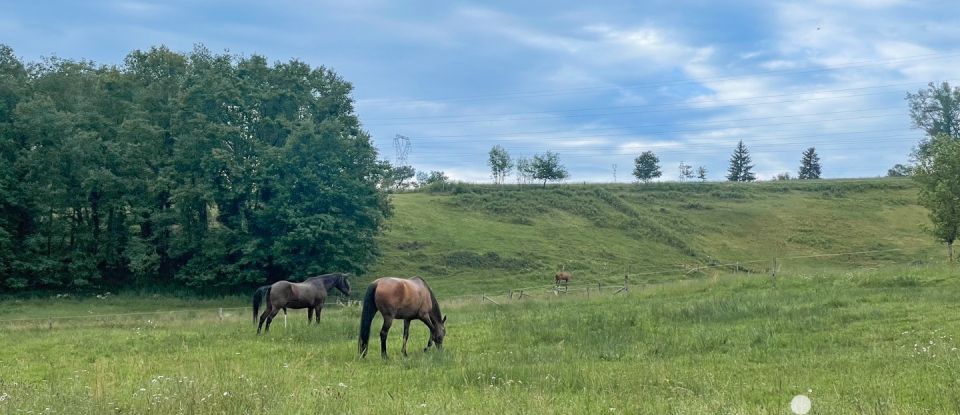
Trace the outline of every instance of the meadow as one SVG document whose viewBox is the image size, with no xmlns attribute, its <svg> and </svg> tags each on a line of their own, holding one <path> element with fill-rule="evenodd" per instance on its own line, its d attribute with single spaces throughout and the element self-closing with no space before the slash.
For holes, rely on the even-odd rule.
<svg viewBox="0 0 960 415">
<path fill-rule="evenodd" d="M 98 299 L 22 300 L 15 305 L 20 315 L 48 307 L 78 318 L 55 321 L 51 329 L 46 320 L 10 321 L 11 313 L 4 313 L 0 357 L 0 413 L 104 414 L 109 413 L 372 413 L 572 413 L 789 414 L 789 401 L 797 394 L 809 396 L 816 414 L 860 413 L 875 414 L 955 413 L 960 412 L 960 305 L 956 300 L 960 287 L 956 268 L 941 264 L 869 270 L 782 275 L 775 289 L 767 276 L 717 273 L 709 277 L 632 288 L 626 293 L 572 291 L 564 296 L 541 292 L 521 300 L 495 297 L 499 305 L 467 298 L 442 302 L 443 312 L 450 316 L 444 351 L 421 352 L 428 331 L 418 322 L 412 326 L 410 358 L 399 357 L 401 330 L 396 325 L 390 335 L 390 360 L 356 358 L 357 307 L 327 307 L 321 325 L 307 326 L 304 312 L 292 312 L 286 329 L 278 319 L 271 333 L 257 337 L 247 309 L 229 310 L 221 321 L 216 310 L 105 317 L 83 317 L 139 300 L 121 295 Z M 245 298 L 224 298 L 197 305 L 159 296 L 151 306 L 166 310 L 189 306 L 246 306 Z"/>
<path fill-rule="evenodd" d="M 353 414 L 542 413 L 789 414 L 793 396 L 809 396 L 813 414 L 960 413 L 960 271 L 943 261 L 944 253 L 921 229 L 927 221 L 911 181 L 884 179 L 750 184 L 571 185 L 546 189 L 458 185 L 447 190 L 394 195 L 395 214 L 380 242 L 384 253 L 374 271 L 354 280 L 354 300 L 372 277 L 422 275 L 430 282 L 449 318 L 444 351 L 421 352 L 429 333 L 421 323 L 412 324 L 409 358 L 400 357 L 401 325 L 395 324 L 390 337 L 390 360 L 356 358 L 359 307 L 332 304 L 324 310 L 321 325 L 307 326 L 305 311 L 292 311 L 286 328 L 278 318 L 269 334 L 256 336 L 246 292 L 217 297 L 135 291 L 100 296 L 51 293 L 0 299 L 0 414 L 348 413 Z M 575 273 L 569 292 L 552 292 L 552 274 L 562 267 Z M 630 290 L 617 294 L 627 274 Z M 379 317 L 374 322 L 373 346 L 377 344 Z"/>
</svg>

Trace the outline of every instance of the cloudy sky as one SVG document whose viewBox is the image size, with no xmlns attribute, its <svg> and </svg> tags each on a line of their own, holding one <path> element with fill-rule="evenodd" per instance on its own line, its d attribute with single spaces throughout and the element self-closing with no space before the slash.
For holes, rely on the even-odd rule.
<svg viewBox="0 0 960 415">
<path fill-rule="evenodd" d="M 51 55 L 118 65 L 129 51 L 159 45 L 186 52 L 199 42 L 214 50 L 246 55 L 261 54 L 272 60 L 296 59 L 333 68 L 354 84 L 358 115 L 386 159 L 394 159 L 394 135 L 401 134 L 411 139 L 410 163 L 419 170 L 442 170 L 457 180 L 490 181 L 486 160 L 489 149 L 499 143 L 514 156 L 529 156 L 549 150 L 557 152 L 571 174 L 570 181 L 613 181 L 629 181 L 634 156 L 651 149 L 660 157 L 665 179 L 676 180 L 679 162 L 706 167 L 712 180 L 722 180 L 730 154 L 739 139 L 747 145 L 761 180 L 789 170 L 795 176 L 802 149 L 815 145 L 821 157 L 825 177 L 868 177 L 882 175 L 895 163 L 902 163 L 922 133 L 911 129 L 904 96 L 931 81 L 957 83 L 960 76 L 960 13 L 952 1 L 847 0 L 843 1 L 619 1 L 600 3 L 576 1 L 482 2 L 312 1 L 1 1 L 0 40 L 29 62 Z"/>
</svg>

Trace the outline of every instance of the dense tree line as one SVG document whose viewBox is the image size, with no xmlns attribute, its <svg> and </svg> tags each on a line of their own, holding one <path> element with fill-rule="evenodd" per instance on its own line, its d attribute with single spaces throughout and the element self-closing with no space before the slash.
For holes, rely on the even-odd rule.
<svg viewBox="0 0 960 415">
<path fill-rule="evenodd" d="M 385 192 L 391 166 L 379 160 L 369 137 L 360 127 L 350 96 L 352 86 L 330 70 L 296 61 L 269 64 L 263 56 L 240 57 L 212 53 L 201 46 L 184 55 L 161 47 L 129 53 L 122 66 L 100 66 L 91 62 L 54 59 L 33 63 L 22 63 L 8 47 L 0 45 L 0 290 L 47 289 L 112 286 L 184 286 L 229 288 L 335 270 L 361 272 L 371 265 L 377 253 L 374 239 L 390 210 Z"/>
</svg>

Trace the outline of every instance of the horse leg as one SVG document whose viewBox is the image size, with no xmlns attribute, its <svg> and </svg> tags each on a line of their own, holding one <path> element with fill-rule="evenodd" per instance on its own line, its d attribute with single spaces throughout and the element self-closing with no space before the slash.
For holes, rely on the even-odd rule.
<svg viewBox="0 0 960 415">
<path fill-rule="evenodd" d="M 278 308 L 269 307 L 269 313 L 270 313 L 267 317 L 265 328 L 264 327 L 265 332 L 269 332 L 270 326 L 272 322 L 272 321 L 279 312 L 281 310 Z"/>
<path fill-rule="evenodd" d="M 381 352 L 382 358 L 387 359 L 387 339 L 388 333 L 390 329 L 394 318 L 391 316 L 383 315 L 383 324 L 380 332 L 381 346 Z"/>
<path fill-rule="evenodd" d="M 316 306 L 316 321 L 319 325 L 320 319 L 320 317 L 323 306 L 323 304 L 321 304 Z"/>
<path fill-rule="evenodd" d="M 407 351 L 407 343 L 409 335 L 409 331 L 411 320 L 409 319 L 405 319 L 404 322 L 403 334 L 402 351 L 403 356 L 406 357 L 408 356 Z"/>
<path fill-rule="evenodd" d="M 308 307 L 307 312 L 308 310 L 308 326 L 311 322 L 312 323 L 313 318 L 313 314 L 314 310 L 312 307 Z"/>
<path fill-rule="evenodd" d="M 264 324 L 270 311 L 270 308 L 269 303 L 268 305 L 260 317 L 258 326 L 257 330 L 257 334 L 259 335 Z"/>
</svg>

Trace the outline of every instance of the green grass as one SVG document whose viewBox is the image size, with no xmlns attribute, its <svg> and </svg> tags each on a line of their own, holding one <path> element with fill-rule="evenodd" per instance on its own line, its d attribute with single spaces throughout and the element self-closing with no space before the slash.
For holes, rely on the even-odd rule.
<svg viewBox="0 0 960 415">
<path fill-rule="evenodd" d="M 497 292 L 516 287 L 550 284 L 554 273 L 564 266 L 580 282 L 621 280 L 624 274 L 634 275 L 635 281 L 652 283 L 674 280 L 695 266 L 759 260 L 745 269 L 759 273 L 768 272 L 773 259 L 845 252 L 891 250 L 883 253 L 780 261 L 779 265 L 796 271 L 821 269 L 825 266 L 855 268 L 941 260 L 945 253 L 922 228 L 929 223 L 924 209 L 916 204 L 917 189 L 909 179 L 866 179 L 771 182 L 743 184 L 730 183 L 623 185 L 570 185 L 542 188 L 509 186 L 455 185 L 448 193 L 406 193 L 393 196 L 396 213 L 380 242 L 385 253 L 371 275 L 423 275 L 435 287 L 451 293 Z"/>
<path fill-rule="evenodd" d="M 402 413 L 568 413 L 785 414 L 794 395 L 810 396 L 815 414 L 883 414 L 960 413 L 960 288 L 959 270 L 941 263 L 944 250 L 920 230 L 927 222 L 925 211 L 915 204 L 917 190 L 909 179 L 769 182 L 750 184 L 567 185 L 548 189 L 455 185 L 446 193 L 406 193 L 393 196 L 396 212 L 380 241 L 384 254 L 373 272 L 354 282 L 355 293 L 376 276 L 425 276 L 449 317 L 444 353 L 420 352 L 428 333 L 421 323 L 412 325 L 410 358 L 399 358 L 402 325 L 396 324 L 390 338 L 391 360 L 355 358 L 359 311 L 356 307 L 327 307 L 320 326 L 307 326 L 304 311 L 293 311 L 286 329 L 278 319 L 269 335 L 257 337 L 248 310 L 249 293 L 221 298 L 192 298 L 124 293 L 103 298 L 3 298 L 0 303 L 0 414 Z M 552 276 L 562 266 L 575 274 L 568 294 L 551 292 Z M 629 274 L 630 293 L 612 294 Z M 777 286 L 771 287 L 773 258 L 777 258 Z M 817 256 L 859 250 L 868 254 Z M 516 296 L 519 287 L 533 297 Z M 481 299 L 484 293 L 500 305 Z"/>
<path fill-rule="evenodd" d="M 391 360 L 356 359 L 357 308 L 326 310 L 320 326 L 306 326 L 303 312 L 294 312 L 286 329 L 278 322 L 269 335 L 257 337 L 246 310 L 231 311 L 222 322 L 215 311 L 56 321 L 51 331 L 45 320 L 0 323 L 4 347 L 0 351 L 0 413 L 195 413 L 570 413 L 785 414 L 794 395 L 810 396 L 815 414 L 863 413 L 876 414 L 957 413 L 960 409 L 960 341 L 960 279 L 956 269 L 945 266 L 902 267 L 868 271 L 841 271 L 783 275 L 774 289 L 767 277 L 719 274 L 713 277 L 632 288 L 628 295 L 579 291 L 557 296 L 543 292 L 522 300 L 495 297 L 501 306 L 469 299 L 443 301 L 444 312 L 450 316 L 444 352 L 420 352 L 428 333 L 421 323 L 412 325 L 410 358 L 399 358 L 401 327 L 395 326 L 390 338 Z M 28 315 L 47 306 L 76 315 L 141 300 L 122 296 L 104 299 L 22 301 L 16 314 Z M 159 298 L 155 307 L 189 306 L 177 300 Z"/>
</svg>

